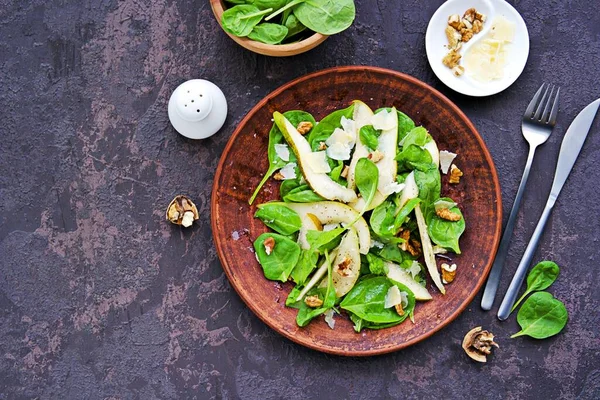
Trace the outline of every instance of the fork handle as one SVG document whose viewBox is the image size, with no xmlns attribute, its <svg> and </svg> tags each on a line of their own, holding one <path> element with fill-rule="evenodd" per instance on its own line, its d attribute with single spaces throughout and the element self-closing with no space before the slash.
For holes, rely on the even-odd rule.
<svg viewBox="0 0 600 400">
<path fill-rule="evenodd" d="M 501 273 L 507 256 L 517 215 L 524 192 L 537 146 L 530 146 L 528 157 L 521 181 L 512 207 L 508 221 L 505 227 L 503 235 L 491 270 L 483 293 L 481 304 L 481 308 L 486 311 L 492 308 L 496 293 L 499 285 Z"/>
<path fill-rule="evenodd" d="M 551 195 L 546 205 L 530 241 L 527 247 L 515 274 L 500 306 L 498 314 L 498 319 L 505 320 L 509 315 L 517 297 L 518 293 L 529 267 L 544 229 L 547 221 L 556 201 L 556 196 Z"/>
</svg>

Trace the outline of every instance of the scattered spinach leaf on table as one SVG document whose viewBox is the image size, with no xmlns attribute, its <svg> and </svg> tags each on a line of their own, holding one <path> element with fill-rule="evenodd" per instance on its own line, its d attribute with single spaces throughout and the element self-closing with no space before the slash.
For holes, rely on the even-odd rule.
<svg viewBox="0 0 600 400">
<path fill-rule="evenodd" d="M 524 302 L 517 315 L 517 320 L 522 330 L 511 336 L 511 338 L 526 335 L 536 339 L 542 339 L 550 337 L 557 334 L 563 329 L 567 322 L 568 318 L 568 313 L 564 304 L 547 292 L 537 292 L 532 295 Z"/>
<path fill-rule="evenodd" d="M 551 286 L 558 277 L 560 269 L 558 265 L 551 261 L 542 261 L 535 266 L 529 273 L 527 279 L 527 289 L 515 304 L 510 312 L 514 311 L 524 298 L 532 292 L 544 290 Z"/>
</svg>

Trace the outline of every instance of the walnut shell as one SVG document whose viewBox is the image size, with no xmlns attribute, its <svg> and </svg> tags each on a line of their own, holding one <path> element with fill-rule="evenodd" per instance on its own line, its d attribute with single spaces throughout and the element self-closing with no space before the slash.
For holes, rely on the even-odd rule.
<svg viewBox="0 0 600 400">
<path fill-rule="evenodd" d="M 499 345 L 493 341 L 494 335 L 490 332 L 486 330 L 482 330 L 481 326 L 474 328 L 467 333 L 463 339 L 462 346 L 467 355 L 473 360 L 484 363 L 487 362 L 487 357 L 491 352 L 491 347 L 494 346 L 498 349 Z"/>
<path fill-rule="evenodd" d="M 185 227 L 191 226 L 194 221 L 199 219 L 199 213 L 197 208 L 190 198 L 184 195 L 177 195 L 170 203 L 166 211 L 166 219 L 172 223 L 177 225 L 181 225 Z M 189 213 L 192 213 L 193 218 L 189 218 Z"/>
</svg>

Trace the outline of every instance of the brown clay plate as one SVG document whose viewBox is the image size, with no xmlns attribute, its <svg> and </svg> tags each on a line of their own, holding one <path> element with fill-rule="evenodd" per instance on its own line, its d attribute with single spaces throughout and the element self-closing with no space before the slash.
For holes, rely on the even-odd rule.
<svg viewBox="0 0 600 400">
<path fill-rule="evenodd" d="M 484 282 L 497 248 L 501 227 L 501 197 L 497 174 L 490 155 L 482 139 L 468 118 L 442 94 L 415 78 L 386 69 L 359 66 L 328 69 L 301 77 L 277 89 L 258 103 L 241 122 L 230 139 L 223 153 L 216 173 L 211 200 L 212 211 L 211 218 L 213 234 L 218 254 L 228 279 L 241 298 L 260 319 L 282 335 L 299 344 L 324 352 L 348 356 L 363 356 L 381 354 L 401 349 L 427 338 L 455 319 L 470 303 Z M 458 266 L 457 278 L 448 287 L 444 297 L 429 283 L 428 288 L 433 297 L 431 301 L 417 304 L 414 324 L 408 321 L 391 328 L 355 333 L 348 316 L 336 316 L 335 331 L 329 328 L 320 316 L 304 328 L 299 328 L 295 321 L 297 310 L 285 307 L 285 300 L 292 287 L 291 283 L 283 284 L 266 280 L 252 250 L 253 239 L 268 230 L 261 221 L 253 218 L 256 207 L 248 205 L 248 200 L 268 166 L 267 154 L 268 134 L 272 124 L 272 112 L 299 109 L 311 112 L 318 121 L 334 110 L 348 106 L 355 98 L 364 101 L 373 109 L 393 105 L 429 130 L 440 148 L 459 153 L 455 162 L 465 174 L 459 185 L 447 185 L 448 175 L 442 175 L 442 195 L 451 197 L 461 205 L 468 226 L 460 241 L 462 254 L 454 259 Z M 254 202 L 258 204 L 277 198 L 279 182 L 270 180 Z"/>
</svg>

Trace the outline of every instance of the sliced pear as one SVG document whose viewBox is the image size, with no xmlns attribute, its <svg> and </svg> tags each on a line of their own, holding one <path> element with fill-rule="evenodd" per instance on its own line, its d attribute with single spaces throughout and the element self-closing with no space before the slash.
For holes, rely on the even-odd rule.
<svg viewBox="0 0 600 400">
<path fill-rule="evenodd" d="M 445 295 L 445 289 L 442 283 L 440 275 L 438 271 L 432 244 L 429 236 L 425 219 L 419 205 L 417 205 L 414 210 L 416 216 L 423 252 L 426 265 L 429 273 L 434 283 L 441 293 Z"/>
<path fill-rule="evenodd" d="M 353 118 L 355 122 L 354 124 L 356 131 L 356 143 L 353 156 L 349 168 L 347 179 L 349 189 L 355 190 L 356 186 L 355 181 L 355 171 L 357 162 L 361 158 L 367 157 L 369 153 L 369 149 L 361 142 L 359 132 L 362 127 L 369 124 L 374 114 L 370 107 L 361 101 L 355 100 L 354 103 L 354 111 Z M 361 212 L 362 208 L 360 208 Z"/>
<path fill-rule="evenodd" d="M 432 158 L 432 162 L 437 166 L 435 167 L 439 167 L 440 157 L 439 151 L 436 142 L 432 139 L 424 145 L 423 148 L 429 152 Z"/>
<path fill-rule="evenodd" d="M 293 150 L 298 160 L 298 164 L 307 182 L 316 193 L 329 200 L 338 200 L 347 203 L 357 200 L 356 193 L 352 190 L 340 185 L 334 181 L 325 173 L 318 173 L 313 171 L 308 163 L 307 158 L 313 152 L 308 142 L 280 112 L 273 113 L 274 120 L 288 143 Z"/>
<path fill-rule="evenodd" d="M 308 213 L 301 216 L 301 220 L 302 224 L 298 236 L 298 243 L 302 249 L 307 250 L 310 248 L 310 244 L 308 242 L 306 237 L 308 230 L 313 230 L 322 231 L 323 227 L 321 223 L 317 217 L 314 214 Z"/>
<path fill-rule="evenodd" d="M 312 214 L 323 224 L 337 223 L 344 224 L 350 224 L 354 221 L 356 221 L 353 226 L 358 235 L 360 253 L 366 254 L 370 251 L 371 239 L 369 228 L 363 217 L 359 217 L 359 213 L 349 206 L 338 202 L 322 201 L 324 202 L 304 203 L 287 203 L 281 202 L 276 204 L 284 205 L 298 213 L 302 221 L 304 221 L 306 214 Z"/>
<path fill-rule="evenodd" d="M 385 201 L 386 197 L 386 196 L 382 195 L 379 191 L 377 191 L 371 203 L 368 208 L 364 211 L 368 211 L 373 209 L 378 205 L 379 205 Z M 352 208 L 358 212 L 362 212 L 364 208 L 365 204 L 365 202 L 364 198 L 360 197 L 356 201 L 349 204 Z"/>
<path fill-rule="evenodd" d="M 399 209 L 410 200 L 418 197 L 419 191 L 418 187 L 416 183 L 414 175 L 414 171 L 408 174 L 405 180 L 405 186 L 402 191 L 399 202 Z"/>
<path fill-rule="evenodd" d="M 354 228 L 350 228 L 340 243 L 337 249 L 337 254 L 333 260 L 332 265 L 332 277 L 333 285 L 336 291 L 336 296 L 339 298 L 349 292 L 355 284 L 359 277 L 360 273 L 361 262 L 359 248 L 358 237 Z M 326 287 L 327 282 L 324 278 L 319 286 Z"/>
<path fill-rule="evenodd" d="M 409 272 L 405 270 L 396 264 L 388 262 L 385 263 L 388 269 L 387 277 L 404 285 L 410 289 L 414 294 L 416 300 L 425 301 L 432 299 L 432 297 L 425 287 L 424 287 L 415 280 L 412 277 Z"/>
<path fill-rule="evenodd" d="M 301 301 L 308 291 L 314 287 L 318 283 L 322 280 L 323 276 L 327 273 L 328 262 L 325 258 L 322 263 L 314 274 L 304 288 L 297 297 L 295 301 Z"/>
</svg>

